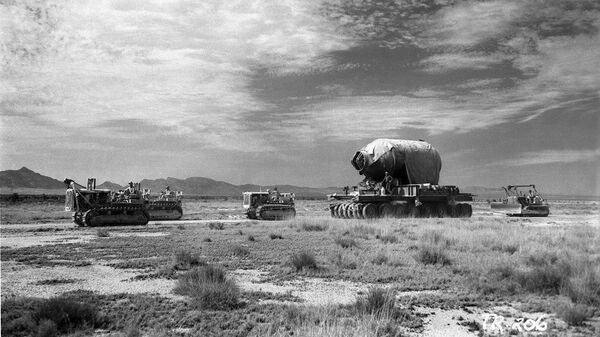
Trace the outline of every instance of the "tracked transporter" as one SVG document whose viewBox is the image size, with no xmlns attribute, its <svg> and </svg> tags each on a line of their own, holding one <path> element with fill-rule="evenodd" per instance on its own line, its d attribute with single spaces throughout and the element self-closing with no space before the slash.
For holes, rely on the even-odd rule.
<svg viewBox="0 0 600 337">
<path fill-rule="evenodd" d="M 368 144 L 355 154 L 351 161 L 352 166 L 366 177 L 358 186 L 354 186 L 354 191 L 348 192 L 350 188 L 345 188 L 346 193 L 329 195 L 330 202 L 330 210 L 332 217 L 363 219 L 388 217 L 392 218 L 411 217 L 470 217 L 472 213 L 472 206 L 465 202 L 472 201 L 472 195 L 468 193 L 461 193 L 458 187 L 438 185 L 439 175 L 441 168 L 441 158 L 437 150 L 427 142 L 410 140 L 377 139 Z"/>
<path fill-rule="evenodd" d="M 87 188 L 70 179 L 64 181 L 67 186 L 65 202 L 65 211 L 73 211 L 73 222 L 79 226 L 92 226 L 131 225 L 146 225 L 150 219 L 146 204 L 139 189 L 139 183 L 136 189 L 133 183 L 121 194 L 114 194 L 108 189 L 96 189 L 96 178 L 89 178 L 87 184 Z"/>
<path fill-rule="evenodd" d="M 508 216 L 544 217 L 549 216 L 549 205 L 536 190 L 535 185 L 531 184 L 532 185 L 508 185 L 507 187 L 503 187 L 505 194 L 503 198 L 498 202 L 491 202 L 490 207 L 494 212 L 504 214 Z M 519 188 L 530 188 L 528 194 L 523 193 Z"/>
<path fill-rule="evenodd" d="M 168 185 L 165 190 L 161 191 L 160 195 L 156 197 L 151 197 L 151 189 L 144 189 L 143 194 L 143 198 L 147 204 L 147 210 L 150 216 L 150 220 L 179 220 L 183 215 L 182 203 L 181 199 L 183 194 L 181 191 L 171 191 Z"/>
<path fill-rule="evenodd" d="M 267 192 L 243 192 L 243 206 L 246 215 L 249 219 L 270 220 L 282 220 L 294 218 L 296 214 L 293 193 L 279 193 L 275 187 L 273 190 L 267 190 Z"/>
</svg>

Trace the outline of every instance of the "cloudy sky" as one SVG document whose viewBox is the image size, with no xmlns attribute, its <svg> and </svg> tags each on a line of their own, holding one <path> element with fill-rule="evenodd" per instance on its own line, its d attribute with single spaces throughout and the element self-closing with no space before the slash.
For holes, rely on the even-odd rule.
<svg viewBox="0 0 600 337">
<path fill-rule="evenodd" d="M 24 167 L 57 178 L 72 177 L 82 180 L 89 176 L 120 183 L 145 178 L 204 176 L 233 183 L 290 184 L 309 186 L 343 186 L 361 180 L 349 162 L 354 152 L 375 138 L 424 139 L 436 146 L 443 158 L 441 184 L 495 186 L 532 182 L 548 193 L 600 195 L 600 138 L 600 2 L 583 0 L 513 1 L 358 0 L 350 1 L 267 0 L 213 1 L 45 1 L 1 0 L 0 5 L 0 96 L 1 130 L 0 170 Z"/>
</svg>

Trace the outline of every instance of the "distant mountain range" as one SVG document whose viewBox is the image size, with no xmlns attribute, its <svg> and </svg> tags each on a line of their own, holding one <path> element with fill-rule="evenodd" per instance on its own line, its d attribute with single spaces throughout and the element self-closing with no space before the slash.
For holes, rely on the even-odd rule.
<svg viewBox="0 0 600 337">
<path fill-rule="evenodd" d="M 194 177 L 183 179 L 169 177 L 165 179 L 143 179 L 140 183 L 143 188 L 150 188 L 153 194 L 157 194 L 167 186 L 173 191 L 182 191 L 184 195 L 207 196 L 239 197 L 244 191 L 259 191 L 273 188 L 275 186 L 263 186 L 251 184 L 237 185 L 202 177 Z M 63 194 L 65 187 L 62 181 L 37 173 L 23 166 L 21 169 L 0 171 L 0 193 L 5 194 L 13 193 L 34 194 Z M 312 198 L 324 198 L 327 194 L 342 193 L 342 187 L 328 187 L 320 188 L 302 187 L 290 185 L 278 185 L 278 191 L 283 192 L 294 192 L 297 197 Z M 501 197 L 503 193 L 502 189 L 479 186 L 460 186 L 461 191 L 475 194 L 477 199 L 492 199 Z M 126 187 L 109 181 L 98 184 L 97 188 L 103 189 L 118 190 Z M 86 181 L 78 182 L 86 186 Z"/>
<path fill-rule="evenodd" d="M 235 185 L 225 182 L 202 177 L 195 177 L 184 179 L 180 179 L 169 177 L 165 179 L 154 179 L 156 180 L 143 179 L 140 183 L 142 188 L 150 188 L 153 193 L 158 193 L 168 185 L 172 191 L 182 191 L 184 195 L 207 196 L 239 196 L 246 191 L 260 191 L 275 187 L 273 186 L 262 186 L 250 184 L 240 185 Z M 39 194 L 43 193 L 50 194 L 62 193 L 65 188 L 64 182 L 39 174 L 24 167 L 18 170 L 12 170 L 0 171 L 0 193 L 11 193 L 15 192 L 24 193 Z M 340 192 L 341 188 L 335 187 L 319 188 L 301 187 L 289 185 L 278 185 L 277 187 L 280 192 L 293 192 L 299 197 L 324 197 L 328 194 Z M 118 190 L 126 187 L 109 181 L 106 181 L 96 187 L 100 189 L 105 189 Z M 77 182 L 85 186 L 87 182 Z"/>
</svg>

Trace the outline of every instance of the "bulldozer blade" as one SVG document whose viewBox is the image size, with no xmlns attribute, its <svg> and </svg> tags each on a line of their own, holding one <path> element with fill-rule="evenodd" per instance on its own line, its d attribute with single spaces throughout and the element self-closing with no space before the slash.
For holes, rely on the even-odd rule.
<svg viewBox="0 0 600 337">
<path fill-rule="evenodd" d="M 500 202 L 495 202 L 497 203 L 492 202 L 491 204 L 491 208 L 493 212 L 511 216 L 517 216 L 522 214 L 522 208 L 520 204 L 507 204 Z"/>
</svg>

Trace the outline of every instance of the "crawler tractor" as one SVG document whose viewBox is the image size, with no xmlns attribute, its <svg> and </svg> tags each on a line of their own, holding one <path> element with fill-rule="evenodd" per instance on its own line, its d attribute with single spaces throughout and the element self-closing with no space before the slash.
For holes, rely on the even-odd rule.
<svg viewBox="0 0 600 337">
<path fill-rule="evenodd" d="M 351 161 L 352 166 L 366 178 L 348 194 L 349 188 L 345 188 L 345 193 L 340 195 L 336 194 L 329 195 L 331 217 L 363 219 L 390 217 L 398 218 L 405 217 L 470 217 L 472 213 L 472 206 L 465 202 L 472 201 L 472 195 L 467 193 L 461 193 L 458 187 L 438 185 L 439 175 L 441 168 L 441 158 L 436 149 L 428 143 L 423 141 L 384 139 L 376 139 L 355 153 Z"/>
<path fill-rule="evenodd" d="M 181 202 L 182 192 L 168 191 L 163 191 L 158 197 L 152 198 L 150 189 L 144 189 L 143 197 L 147 204 L 147 210 L 150 216 L 150 220 L 179 220 L 183 216 L 182 201 Z"/>
<path fill-rule="evenodd" d="M 249 219 L 272 220 L 282 220 L 294 218 L 296 214 L 293 193 L 280 193 L 275 190 L 272 192 L 243 192 L 243 206 L 246 215 Z"/>
<path fill-rule="evenodd" d="M 550 212 L 548 203 L 543 199 L 536 189 L 534 185 L 510 185 L 506 187 L 503 187 L 505 194 L 500 202 L 490 202 L 491 209 L 495 212 L 511 216 L 542 217 L 548 216 Z M 525 194 L 518 188 L 533 188 L 529 190 L 529 194 Z"/>
<path fill-rule="evenodd" d="M 64 181 L 67 186 L 65 204 L 65 211 L 69 211 L 73 212 L 73 222 L 79 226 L 91 226 L 134 225 L 146 225 L 150 219 L 145 202 L 139 190 L 139 185 L 132 191 L 126 191 L 121 194 L 113 194 L 109 189 L 96 189 L 96 178 L 88 179 L 87 188 L 70 179 Z"/>
</svg>

